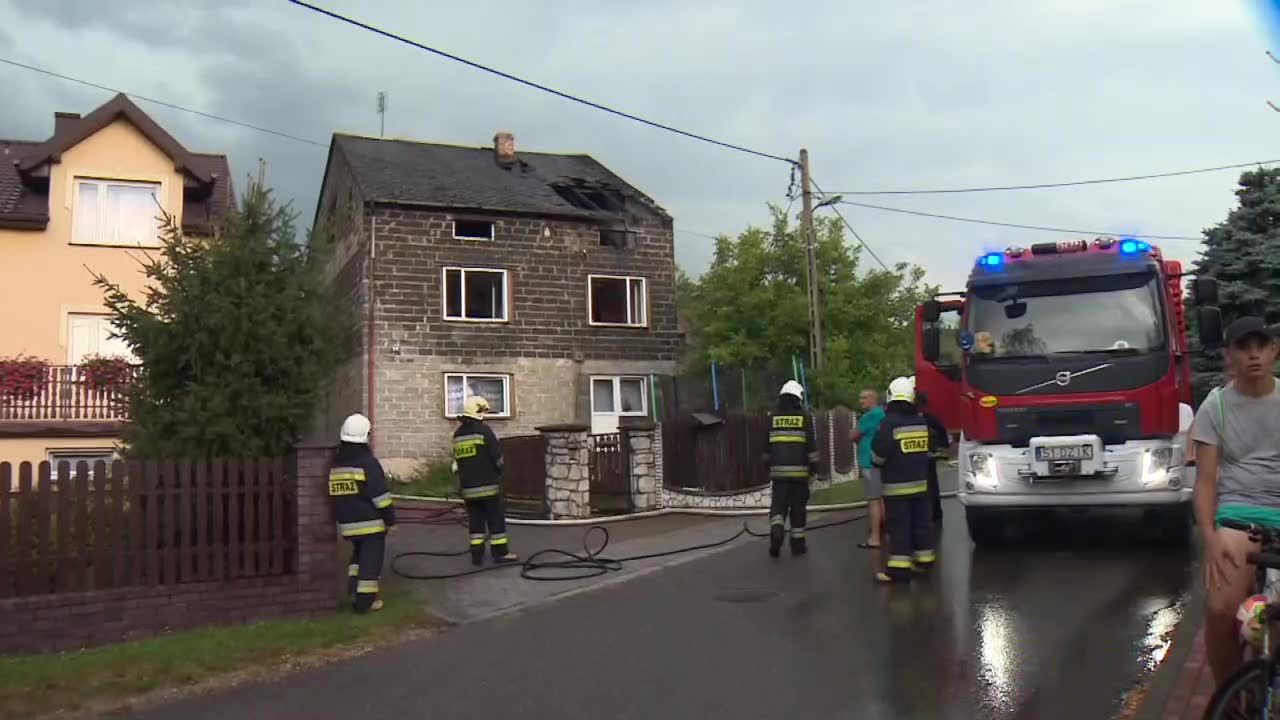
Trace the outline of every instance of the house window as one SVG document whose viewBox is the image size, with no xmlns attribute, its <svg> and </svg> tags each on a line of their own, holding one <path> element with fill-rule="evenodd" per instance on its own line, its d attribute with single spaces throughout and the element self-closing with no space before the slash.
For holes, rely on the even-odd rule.
<svg viewBox="0 0 1280 720">
<path fill-rule="evenodd" d="M 85 462 L 88 467 L 88 474 L 92 476 L 94 464 L 99 461 L 105 462 L 109 470 L 110 465 L 116 458 L 115 450 L 108 448 L 86 448 L 70 450 L 51 450 L 46 454 L 51 467 L 51 476 L 53 480 L 58 481 L 59 463 L 65 462 L 69 463 L 69 479 L 76 476 L 78 463 Z"/>
<path fill-rule="evenodd" d="M 454 221 L 453 238 L 458 239 L 481 240 L 494 240 L 495 223 L 491 221 L 471 220 L 456 219 Z"/>
<path fill-rule="evenodd" d="M 597 325 L 615 325 L 641 327 L 646 325 L 646 290 L 644 278 L 628 277 L 590 276 L 588 286 L 590 323 Z"/>
<path fill-rule="evenodd" d="M 511 418 L 511 400 L 510 396 L 511 376 L 506 374 L 445 373 L 445 416 L 454 419 L 462 413 L 465 398 L 472 396 L 484 397 L 490 407 L 488 417 Z"/>
<path fill-rule="evenodd" d="M 117 245 L 124 246 L 158 246 L 161 209 L 159 202 L 160 184 L 86 179 L 76 179 L 76 187 L 72 240 L 73 244 Z"/>
<path fill-rule="evenodd" d="M 600 228 L 599 233 L 600 246 L 623 249 L 635 246 L 634 245 L 635 232 L 626 230 L 608 229 Z"/>
<path fill-rule="evenodd" d="M 444 312 L 446 320 L 484 322 L 502 322 L 507 320 L 507 270 L 448 267 L 444 269 Z"/>
<path fill-rule="evenodd" d="M 114 357 L 123 358 L 135 364 L 137 360 L 128 344 L 121 338 L 116 336 L 116 331 L 111 316 L 92 314 L 69 314 L 67 317 L 68 365 L 81 365 L 86 358 L 97 356 L 110 358 Z"/>
<path fill-rule="evenodd" d="M 594 376 L 592 380 L 592 404 L 593 414 L 624 416 L 646 416 L 648 412 L 646 386 L 646 379 L 642 377 L 610 376 Z"/>
</svg>

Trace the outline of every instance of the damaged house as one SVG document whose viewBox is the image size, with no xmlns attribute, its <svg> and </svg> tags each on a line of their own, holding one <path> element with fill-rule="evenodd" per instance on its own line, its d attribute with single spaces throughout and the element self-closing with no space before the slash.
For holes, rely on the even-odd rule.
<svg viewBox="0 0 1280 720">
<path fill-rule="evenodd" d="M 547 424 L 581 423 L 596 433 L 615 433 L 622 417 L 655 415 L 662 389 L 674 373 L 681 340 L 676 324 L 673 219 L 651 199 L 587 155 L 516 152 L 514 136 L 498 132 L 491 147 L 467 147 L 337 134 L 332 139 L 315 221 L 341 229 L 328 266 L 342 300 L 360 321 L 360 354 L 343 369 L 327 406 L 326 426 L 333 430 L 348 412 L 363 411 L 373 420 L 375 448 L 389 469 L 400 473 L 420 460 L 444 454 L 466 395 L 480 394 L 490 402 L 492 423 L 498 435 L 526 435 Z"/>
</svg>

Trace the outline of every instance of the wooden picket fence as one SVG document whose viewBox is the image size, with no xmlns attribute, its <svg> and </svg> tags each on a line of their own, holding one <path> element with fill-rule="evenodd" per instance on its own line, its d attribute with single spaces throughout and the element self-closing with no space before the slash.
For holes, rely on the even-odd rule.
<svg viewBox="0 0 1280 720">
<path fill-rule="evenodd" d="M 96 463 L 60 464 L 0 463 L 0 597 L 7 597 L 270 576 L 291 573 L 296 566 L 296 496 L 286 476 L 284 457 L 268 458 Z"/>
</svg>

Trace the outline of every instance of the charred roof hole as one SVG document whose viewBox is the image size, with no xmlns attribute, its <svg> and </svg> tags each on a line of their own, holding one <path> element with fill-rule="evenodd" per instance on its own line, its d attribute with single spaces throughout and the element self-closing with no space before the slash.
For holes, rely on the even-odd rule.
<svg viewBox="0 0 1280 720">
<path fill-rule="evenodd" d="M 615 213 L 622 212 L 625 208 L 625 199 L 621 193 L 615 190 L 581 180 L 575 179 L 571 183 L 561 183 L 552 185 L 552 189 L 564 200 L 579 209 Z"/>
</svg>

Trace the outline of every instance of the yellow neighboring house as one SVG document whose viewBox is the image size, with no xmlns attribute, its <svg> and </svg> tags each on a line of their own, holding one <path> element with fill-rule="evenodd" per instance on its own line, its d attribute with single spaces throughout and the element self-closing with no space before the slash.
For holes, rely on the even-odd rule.
<svg viewBox="0 0 1280 720">
<path fill-rule="evenodd" d="M 190 152 L 124 95 L 119 95 L 89 114 L 55 113 L 53 135 L 45 141 L 0 140 L 0 462 L 111 459 L 125 417 L 116 387 L 135 370 L 129 347 L 113 335 L 101 289 L 94 286 L 91 271 L 104 275 L 138 297 L 147 282 L 139 263 L 142 253 L 158 247 L 159 209 L 176 216 L 186 234 L 208 236 L 234 203 L 227 157 Z"/>
</svg>

